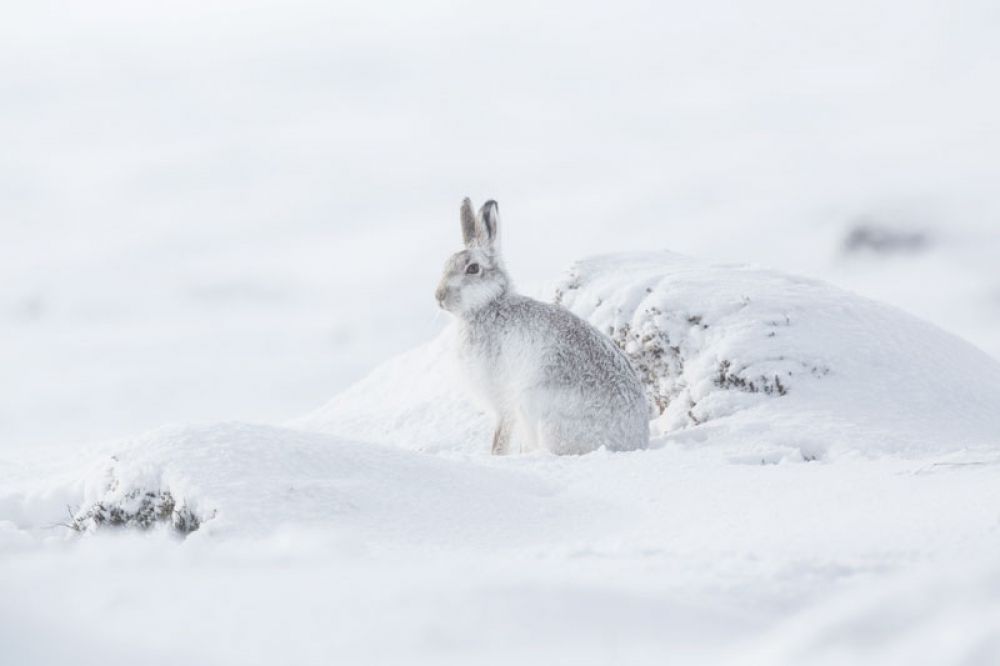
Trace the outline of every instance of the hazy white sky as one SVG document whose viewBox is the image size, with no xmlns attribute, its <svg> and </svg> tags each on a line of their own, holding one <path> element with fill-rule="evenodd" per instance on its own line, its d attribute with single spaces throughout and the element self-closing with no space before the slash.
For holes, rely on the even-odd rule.
<svg viewBox="0 0 1000 666">
<path fill-rule="evenodd" d="M 6 3 L 0 34 L 0 286 L 0 442 L 63 442 L 129 432 L 170 420 L 290 417 L 316 404 L 387 356 L 433 335 L 440 325 L 430 296 L 443 260 L 457 245 L 456 205 L 463 195 L 500 200 L 509 267 L 528 290 L 555 278 L 571 260 L 597 252 L 660 247 L 730 261 L 751 261 L 820 276 L 913 310 L 989 348 L 1000 319 L 1000 280 L 993 271 L 1000 213 L 994 190 L 1000 176 L 1000 96 L 994 83 L 1000 60 L 1000 11 L 993 2 L 753 2 L 496 3 L 100 2 L 85 3 Z M 877 266 L 842 263 L 841 239 L 858 218 L 934 232 L 938 254 Z"/>
</svg>

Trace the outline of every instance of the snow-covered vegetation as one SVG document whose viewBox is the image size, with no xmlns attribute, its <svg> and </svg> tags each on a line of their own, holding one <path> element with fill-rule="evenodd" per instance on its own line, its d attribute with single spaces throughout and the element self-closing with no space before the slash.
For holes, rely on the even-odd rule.
<svg viewBox="0 0 1000 666">
<path fill-rule="evenodd" d="M 596 664 L 993 664 L 1000 661 L 1000 198 L 1000 98 L 994 87 L 1000 28 L 991 2 L 843 2 L 826 7 L 776 0 L 741 3 L 364 3 L 252 2 L 9 6 L 0 27 L 0 515 L 0 664 L 553 663 Z M 432 298 L 443 260 L 460 244 L 455 211 L 463 195 L 501 201 L 506 265 L 523 293 L 567 307 L 608 335 L 632 359 L 648 393 L 653 436 L 649 450 L 559 457 L 533 451 L 502 458 L 489 456 L 492 423 L 466 395 L 446 317 Z"/>
</svg>

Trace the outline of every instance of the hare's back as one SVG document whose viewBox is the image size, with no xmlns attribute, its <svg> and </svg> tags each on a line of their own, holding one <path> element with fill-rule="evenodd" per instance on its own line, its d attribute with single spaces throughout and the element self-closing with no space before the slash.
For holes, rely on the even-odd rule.
<svg viewBox="0 0 1000 666">
<path fill-rule="evenodd" d="M 644 448 L 648 445 L 648 406 L 640 381 L 625 356 L 612 341 L 591 325 L 562 307 L 520 297 L 507 303 L 509 310 L 501 319 L 508 335 L 501 336 L 513 344 L 503 345 L 510 386 L 517 386 L 514 399 L 532 431 L 540 438 L 543 447 L 555 453 L 584 453 L 604 447 L 610 450 L 628 450 Z"/>
<path fill-rule="evenodd" d="M 540 347 L 541 362 L 539 368 L 544 374 L 545 383 L 586 388 L 602 393 L 611 387 L 618 393 L 641 395 L 641 386 L 627 359 L 608 337 L 602 334 L 590 324 L 562 307 L 525 298 L 519 298 L 513 305 L 517 312 L 516 319 L 534 346 Z"/>
</svg>

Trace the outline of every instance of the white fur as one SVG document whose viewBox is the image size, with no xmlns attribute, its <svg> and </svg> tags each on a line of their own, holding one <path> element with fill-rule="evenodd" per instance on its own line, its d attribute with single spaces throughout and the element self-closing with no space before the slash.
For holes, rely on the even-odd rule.
<svg viewBox="0 0 1000 666">
<path fill-rule="evenodd" d="M 472 213 L 471 203 L 465 199 L 461 209 L 466 249 L 450 257 L 437 292 L 439 304 L 458 318 L 458 354 L 474 396 L 497 418 L 492 452 L 498 454 L 541 448 L 557 454 L 584 453 L 603 447 L 613 450 L 644 449 L 648 444 L 648 405 L 639 381 L 625 356 L 606 336 L 560 306 L 539 302 L 515 293 L 501 261 L 497 240 L 498 218 L 496 203 L 488 202 L 477 216 Z M 472 263 L 480 270 L 469 273 Z"/>
</svg>

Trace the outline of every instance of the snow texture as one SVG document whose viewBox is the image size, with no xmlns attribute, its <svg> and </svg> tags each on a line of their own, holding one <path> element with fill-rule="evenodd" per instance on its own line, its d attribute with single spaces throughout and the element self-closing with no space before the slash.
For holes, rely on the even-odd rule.
<svg viewBox="0 0 1000 666">
<path fill-rule="evenodd" d="M 555 289 L 555 298 L 611 335 L 639 366 L 655 403 L 651 450 L 564 457 L 540 454 L 500 458 L 489 455 L 491 421 L 466 400 L 453 363 L 451 332 L 386 363 L 321 409 L 284 427 L 238 423 L 161 428 L 137 438 L 106 444 L 89 465 L 40 461 L 7 473 L 0 496 L 0 546 L 7 564 L 0 573 L 0 638 L 11 663 L 174 663 L 188 659 L 204 664 L 349 661 L 353 663 L 662 663 L 668 656 L 683 663 L 952 663 L 989 664 L 1000 655 L 996 630 L 1000 599 L 995 561 L 1000 482 L 999 364 L 966 343 L 906 314 L 818 282 L 745 266 L 720 266 L 666 253 L 598 257 L 576 263 Z M 41 631 L 52 631 L 57 608 L 62 641 L 38 640 Z M 65 569 L 55 585 L 37 581 Z"/>
</svg>

